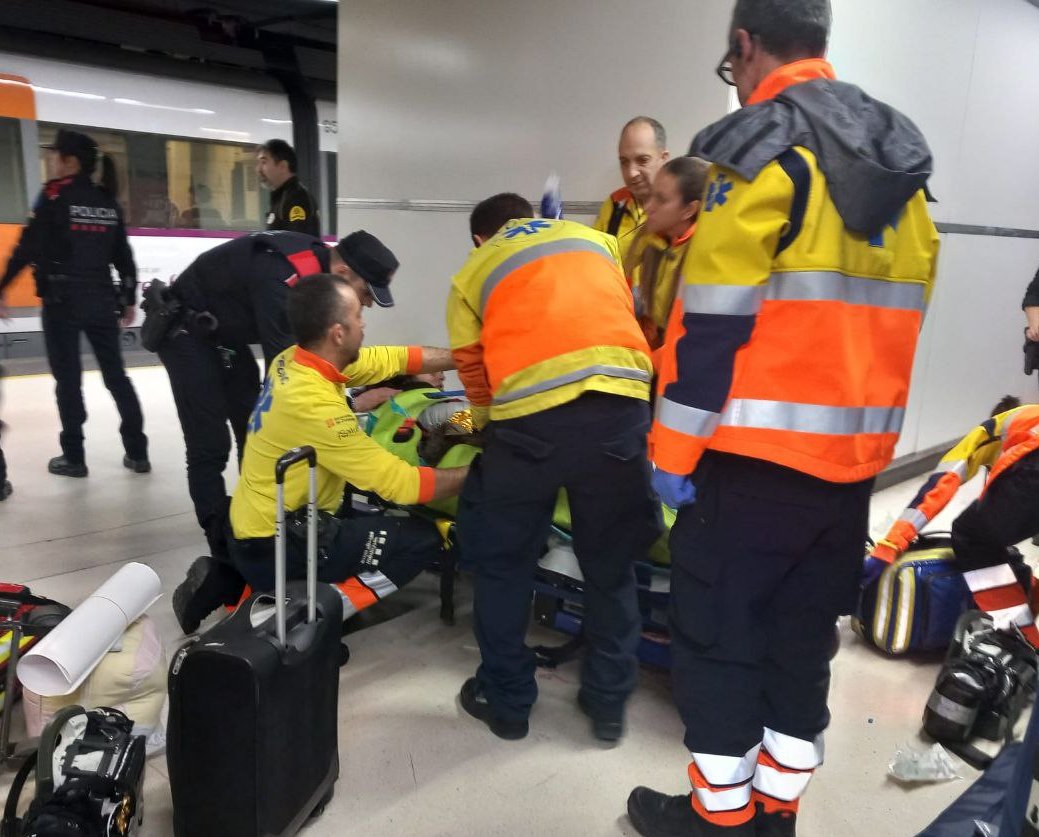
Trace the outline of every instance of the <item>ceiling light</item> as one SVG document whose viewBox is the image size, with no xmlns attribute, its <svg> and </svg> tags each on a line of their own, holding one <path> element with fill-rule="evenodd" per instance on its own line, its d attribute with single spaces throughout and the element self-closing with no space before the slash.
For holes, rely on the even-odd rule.
<svg viewBox="0 0 1039 837">
<path fill-rule="evenodd" d="M 251 136 L 249 132 L 226 129 L 203 127 L 199 129 L 204 132 L 216 134 L 230 135 L 247 139 Z"/>
<path fill-rule="evenodd" d="M 116 103 L 149 108 L 205 115 L 214 115 L 216 112 L 212 110 L 201 108 L 188 108 L 148 103 L 133 99 L 123 98 L 115 98 L 112 100 Z"/>
<path fill-rule="evenodd" d="M 64 96 L 80 98 L 90 100 L 106 100 L 105 96 L 97 94 L 59 89 L 48 88 L 35 85 L 31 85 L 34 91 L 40 93 L 45 93 Z"/>
</svg>

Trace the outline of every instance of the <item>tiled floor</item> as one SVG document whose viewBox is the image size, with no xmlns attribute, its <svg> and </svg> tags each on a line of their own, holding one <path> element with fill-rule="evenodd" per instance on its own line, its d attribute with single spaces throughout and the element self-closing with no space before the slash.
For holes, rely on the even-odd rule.
<svg viewBox="0 0 1039 837">
<path fill-rule="evenodd" d="M 436 579 L 425 577 L 397 595 L 405 614 L 350 636 L 352 660 L 342 672 L 339 745 L 342 771 L 331 806 L 303 832 L 314 837 L 360 835 L 634 835 L 625 815 L 625 800 L 632 786 L 643 784 L 676 793 L 688 791 L 681 727 L 671 702 L 667 675 L 646 669 L 630 706 L 628 736 L 613 750 L 597 745 L 574 705 L 578 668 L 573 664 L 539 675 L 541 695 L 527 740 L 510 743 L 499 740 L 459 710 L 455 697 L 462 681 L 474 671 L 478 657 L 470 627 L 468 585 L 461 581 L 458 624 L 450 629 L 439 623 Z M 125 561 L 139 560 L 155 568 L 168 595 L 204 544 L 191 512 L 184 475 L 182 438 L 162 368 L 139 368 L 130 372 L 145 407 L 154 472 L 139 476 L 123 470 L 115 410 L 96 373 L 86 373 L 88 480 L 73 480 L 47 475 L 46 460 L 57 453 L 57 418 L 48 376 L 10 378 L 3 382 L 3 418 L 11 426 L 3 440 L 16 493 L 0 506 L 0 579 L 30 583 L 37 592 L 75 605 Z M 808 792 L 798 829 L 806 837 L 870 837 L 914 834 L 967 786 L 965 781 L 907 789 L 886 778 L 887 764 L 899 743 L 917 742 L 921 712 L 937 671 L 937 663 L 885 659 L 870 651 L 842 625 L 842 649 L 835 659 L 826 763 Z M 144 835 L 171 835 L 171 804 L 165 765 L 161 757 L 149 761 Z M 914 483 L 879 492 L 873 507 L 874 530 L 881 533 L 915 491 Z M 151 610 L 171 651 L 181 639 L 166 595 Z M 556 640 L 537 628 L 539 639 Z"/>
</svg>

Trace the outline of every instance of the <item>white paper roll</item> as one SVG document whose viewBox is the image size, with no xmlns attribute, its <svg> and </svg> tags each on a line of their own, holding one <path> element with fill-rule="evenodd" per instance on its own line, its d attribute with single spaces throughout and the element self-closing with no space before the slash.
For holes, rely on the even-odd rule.
<svg viewBox="0 0 1039 837">
<path fill-rule="evenodd" d="M 156 573 L 147 565 L 131 562 L 120 569 L 58 625 L 18 662 L 17 675 L 22 684 L 31 691 L 43 696 L 50 697 L 68 694 L 80 685 L 132 622 L 141 616 L 161 595 L 161 583 Z"/>
</svg>

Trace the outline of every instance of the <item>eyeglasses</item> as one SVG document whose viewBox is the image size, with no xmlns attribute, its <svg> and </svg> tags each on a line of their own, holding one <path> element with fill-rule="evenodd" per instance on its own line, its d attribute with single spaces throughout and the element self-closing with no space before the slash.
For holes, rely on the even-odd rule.
<svg viewBox="0 0 1039 837">
<path fill-rule="evenodd" d="M 734 77 L 732 63 L 732 58 L 739 58 L 741 54 L 739 43 L 734 40 L 730 43 L 729 48 L 720 61 L 715 70 L 716 74 L 726 85 L 735 87 L 736 83 Z"/>
</svg>

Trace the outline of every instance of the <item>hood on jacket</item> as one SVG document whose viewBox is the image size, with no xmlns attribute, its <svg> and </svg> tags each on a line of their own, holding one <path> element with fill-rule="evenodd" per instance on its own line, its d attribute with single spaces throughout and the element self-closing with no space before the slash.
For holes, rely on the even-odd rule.
<svg viewBox="0 0 1039 837">
<path fill-rule="evenodd" d="M 926 183 L 932 173 L 932 155 L 924 137 L 912 121 L 893 108 L 868 96 L 855 85 L 823 79 L 793 85 L 771 100 L 739 110 L 700 132 L 694 139 L 689 153 L 730 169 L 750 181 L 770 162 L 792 146 L 801 146 L 813 152 L 826 179 L 831 198 L 845 225 L 853 231 L 872 236 L 892 222 L 905 204 Z"/>
</svg>

